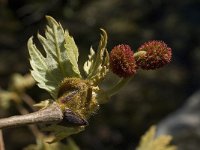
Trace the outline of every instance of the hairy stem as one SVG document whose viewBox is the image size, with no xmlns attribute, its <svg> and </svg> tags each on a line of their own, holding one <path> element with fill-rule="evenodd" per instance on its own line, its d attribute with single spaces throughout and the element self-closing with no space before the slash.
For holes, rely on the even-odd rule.
<svg viewBox="0 0 200 150">
<path fill-rule="evenodd" d="M 31 113 L 23 115 L 15 116 L 14 116 L 7 118 L 0 119 L 0 129 L 4 128 L 15 127 L 31 124 L 45 123 L 57 123 L 62 121 L 63 119 L 63 114 L 59 106 L 55 103 L 53 103 L 48 107 L 44 109 Z"/>
</svg>

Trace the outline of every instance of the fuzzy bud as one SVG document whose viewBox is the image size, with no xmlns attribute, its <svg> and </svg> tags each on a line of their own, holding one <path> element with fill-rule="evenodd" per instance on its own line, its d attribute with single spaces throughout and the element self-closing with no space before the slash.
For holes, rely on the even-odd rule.
<svg viewBox="0 0 200 150">
<path fill-rule="evenodd" d="M 140 53 L 142 54 L 140 55 L 135 55 L 138 57 L 135 57 L 136 63 L 139 68 L 146 70 L 155 69 L 160 68 L 167 64 L 171 61 L 172 53 L 171 48 L 169 48 L 163 41 L 159 41 L 153 40 L 155 41 L 150 41 L 145 43 L 140 46 L 137 53 L 135 54 Z M 145 53 L 141 53 L 142 52 L 146 52 Z"/>
<path fill-rule="evenodd" d="M 125 45 L 121 44 L 122 45 L 115 46 L 110 53 L 110 68 L 112 71 L 112 72 L 116 74 L 120 77 L 125 77 L 123 78 L 129 77 L 135 74 L 136 72 L 136 66 L 133 52 L 130 47 L 129 45 Z"/>
</svg>

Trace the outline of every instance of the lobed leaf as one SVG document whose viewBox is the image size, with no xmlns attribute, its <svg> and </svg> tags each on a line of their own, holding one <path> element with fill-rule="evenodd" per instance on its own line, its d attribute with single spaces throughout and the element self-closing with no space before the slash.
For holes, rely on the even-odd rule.
<svg viewBox="0 0 200 150">
<path fill-rule="evenodd" d="M 92 76 L 91 79 L 93 83 L 93 84 L 98 85 L 98 83 L 102 81 L 106 75 L 109 70 L 109 55 L 106 49 L 106 53 L 104 58 L 104 62 L 102 62 L 102 63 L 99 67 L 99 69 L 96 75 Z"/>
<path fill-rule="evenodd" d="M 163 135 L 156 138 L 155 139 L 155 134 L 156 130 L 155 126 L 153 126 L 147 131 L 148 132 L 144 134 L 146 135 L 143 135 L 139 145 L 136 149 L 137 150 L 174 150 L 178 149 L 174 146 L 170 145 L 170 143 L 172 139 L 172 137 L 168 135 Z"/>
<path fill-rule="evenodd" d="M 90 56 L 89 54 L 88 59 L 85 63 L 83 68 L 87 76 L 87 79 L 91 80 L 94 83 L 92 84 L 97 84 L 104 78 L 107 73 L 109 69 L 108 70 L 109 62 L 109 55 L 106 48 L 107 42 L 107 34 L 105 30 L 101 29 L 102 33 L 101 36 L 101 40 L 100 40 L 97 52 L 96 54 L 92 48 L 90 50 Z"/>
<path fill-rule="evenodd" d="M 9 86 L 9 90 L 17 92 L 23 92 L 27 89 L 33 86 L 34 86 L 35 82 L 35 81 L 31 75 L 32 74 L 27 74 L 23 76 L 21 74 L 17 74 L 17 73 L 13 75 L 12 76 L 11 81 Z"/>
<path fill-rule="evenodd" d="M 47 17 L 48 25 L 46 26 L 45 37 L 41 36 L 43 35 L 38 34 L 38 38 L 43 47 L 43 48 L 45 52 L 45 56 L 42 55 L 41 51 L 37 48 L 33 42 L 33 37 L 31 37 L 28 41 L 28 48 L 30 56 L 30 62 L 32 69 L 31 73 L 34 78 L 38 83 L 39 87 L 46 90 L 51 94 L 53 98 L 57 98 L 57 94 L 58 86 L 62 80 L 66 77 L 81 77 L 80 72 L 78 66 L 78 49 L 75 43 L 73 38 L 69 35 L 68 31 L 64 31 L 61 25 L 55 21 L 52 17 L 48 16 Z"/>
<path fill-rule="evenodd" d="M 88 59 L 84 64 L 83 68 L 85 72 L 86 75 L 88 76 L 91 71 L 93 63 L 94 63 L 95 57 L 95 55 L 96 57 L 95 52 L 91 46 L 90 50 L 90 54 L 88 55 Z"/>
<path fill-rule="evenodd" d="M 32 144 L 24 148 L 23 150 L 80 150 L 79 148 L 73 140 L 69 138 L 67 141 L 67 144 L 64 144 L 60 142 L 52 143 L 53 144 L 49 144 L 45 141 L 47 141 L 53 138 L 54 137 L 48 136 L 38 136 L 36 140 L 36 144 Z"/>
<path fill-rule="evenodd" d="M 52 132 L 55 136 L 56 137 L 52 140 L 47 142 L 50 143 L 54 143 L 59 141 L 65 138 L 70 136 L 71 135 L 76 134 L 84 130 L 85 129 L 84 126 L 74 127 L 67 127 L 59 125 L 54 124 L 50 126 L 45 128 L 45 129 L 42 130 L 44 131 L 48 131 Z"/>
</svg>

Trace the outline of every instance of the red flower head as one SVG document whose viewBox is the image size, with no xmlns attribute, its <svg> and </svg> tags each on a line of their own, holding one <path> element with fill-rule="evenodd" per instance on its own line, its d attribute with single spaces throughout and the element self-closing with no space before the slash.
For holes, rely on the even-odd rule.
<svg viewBox="0 0 200 150">
<path fill-rule="evenodd" d="M 125 45 L 121 44 L 122 45 L 115 46 L 110 53 L 110 67 L 113 73 L 117 74 L 120 77 L 125 77 L 123 78 L 129 77 L 135 74 L 136 72 L 136 66 L 133 52 L 130 47 L 129 45 Z"/>
<path fill-rule="evenodd" d="M 147 53 L 142 53 L 135 58 L 136 59 L 136 63 L 138 67 L 143 69 L 145 70 L 156 69 L 161 67 L 169 63 L 171 60 L 172 55 L 171 48 L 169 48 L 163 41 L 159 41 L 153 40 L 155 41 L 150 41 L 145 43 L 139 47 L 138 52 L 138 53 L 142 51 Z"/>
</svg>

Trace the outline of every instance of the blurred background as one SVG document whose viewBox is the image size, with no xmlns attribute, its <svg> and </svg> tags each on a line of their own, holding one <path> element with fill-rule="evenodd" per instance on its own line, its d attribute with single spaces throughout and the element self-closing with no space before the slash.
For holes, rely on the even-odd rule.
<svg viewBox="0 0 200 150">
<path fill-rule="evenodd" d="M 90 124 L 84 132 L 73 136 L 73 138 L 82 150 L 131 150 L 135 148 L 141 136 L 150 126 L 154 124 L 158 125 L 158 134 L 171 134 L 175 137 L 173 143 L 179 146 L 180 150 L 198 150 L 200 146 L 200 95 L 198 91 L 200 86 L 200 82 L 199 78 L 200 74 L 200 4 L 200 0 L 185 0 L 183 1 L 175 0 L 113 0 L 30 0 L 0 0 L 0 87 L 5 90 L 8 86 L 10 77 L 15 73 L 25 74 L 29 73 L 30 67 L 27 46 L 27 41 L 30 36 L 35 36 L 38 32 L 42 33 L 46 22 L 45 15 L 49 15 L 53 17 L 58 21 L 73 35 L 80 52 L 80 67 L 87 58 L 91 44 L 95 49 L 99 41 L 100 28 L 104 28 L 108 34 L 108 48 L 109 52 L 116 44 L 129 44 L 134 51 L 143 43 L 149 40 L 164 40 L 173 51 L 173 58 L 171 63 L 164 68 L 154 71 L 143 71 L 139 70 L 134 79 L 116 95 L 112 97 L 110 102 L 101 106 L 100 110 L 89 120 Z M 27 145 L 35 143 L 34 137 L 28 129 L 24 128 L 4 129 L 4 137 L 6 150 L 20 150 Z M 26 92 L 34 99 L 39 100 L 49 98 L 47 93 L 36 86 Z M 19 114 L 18 113 L 13 103 L 9 108 L 0 110 L 0 116 L 3 117 Z M 111 84 L 115 81 L 113 75 L 110 75 L 104 86 Z"/>
</svg>

